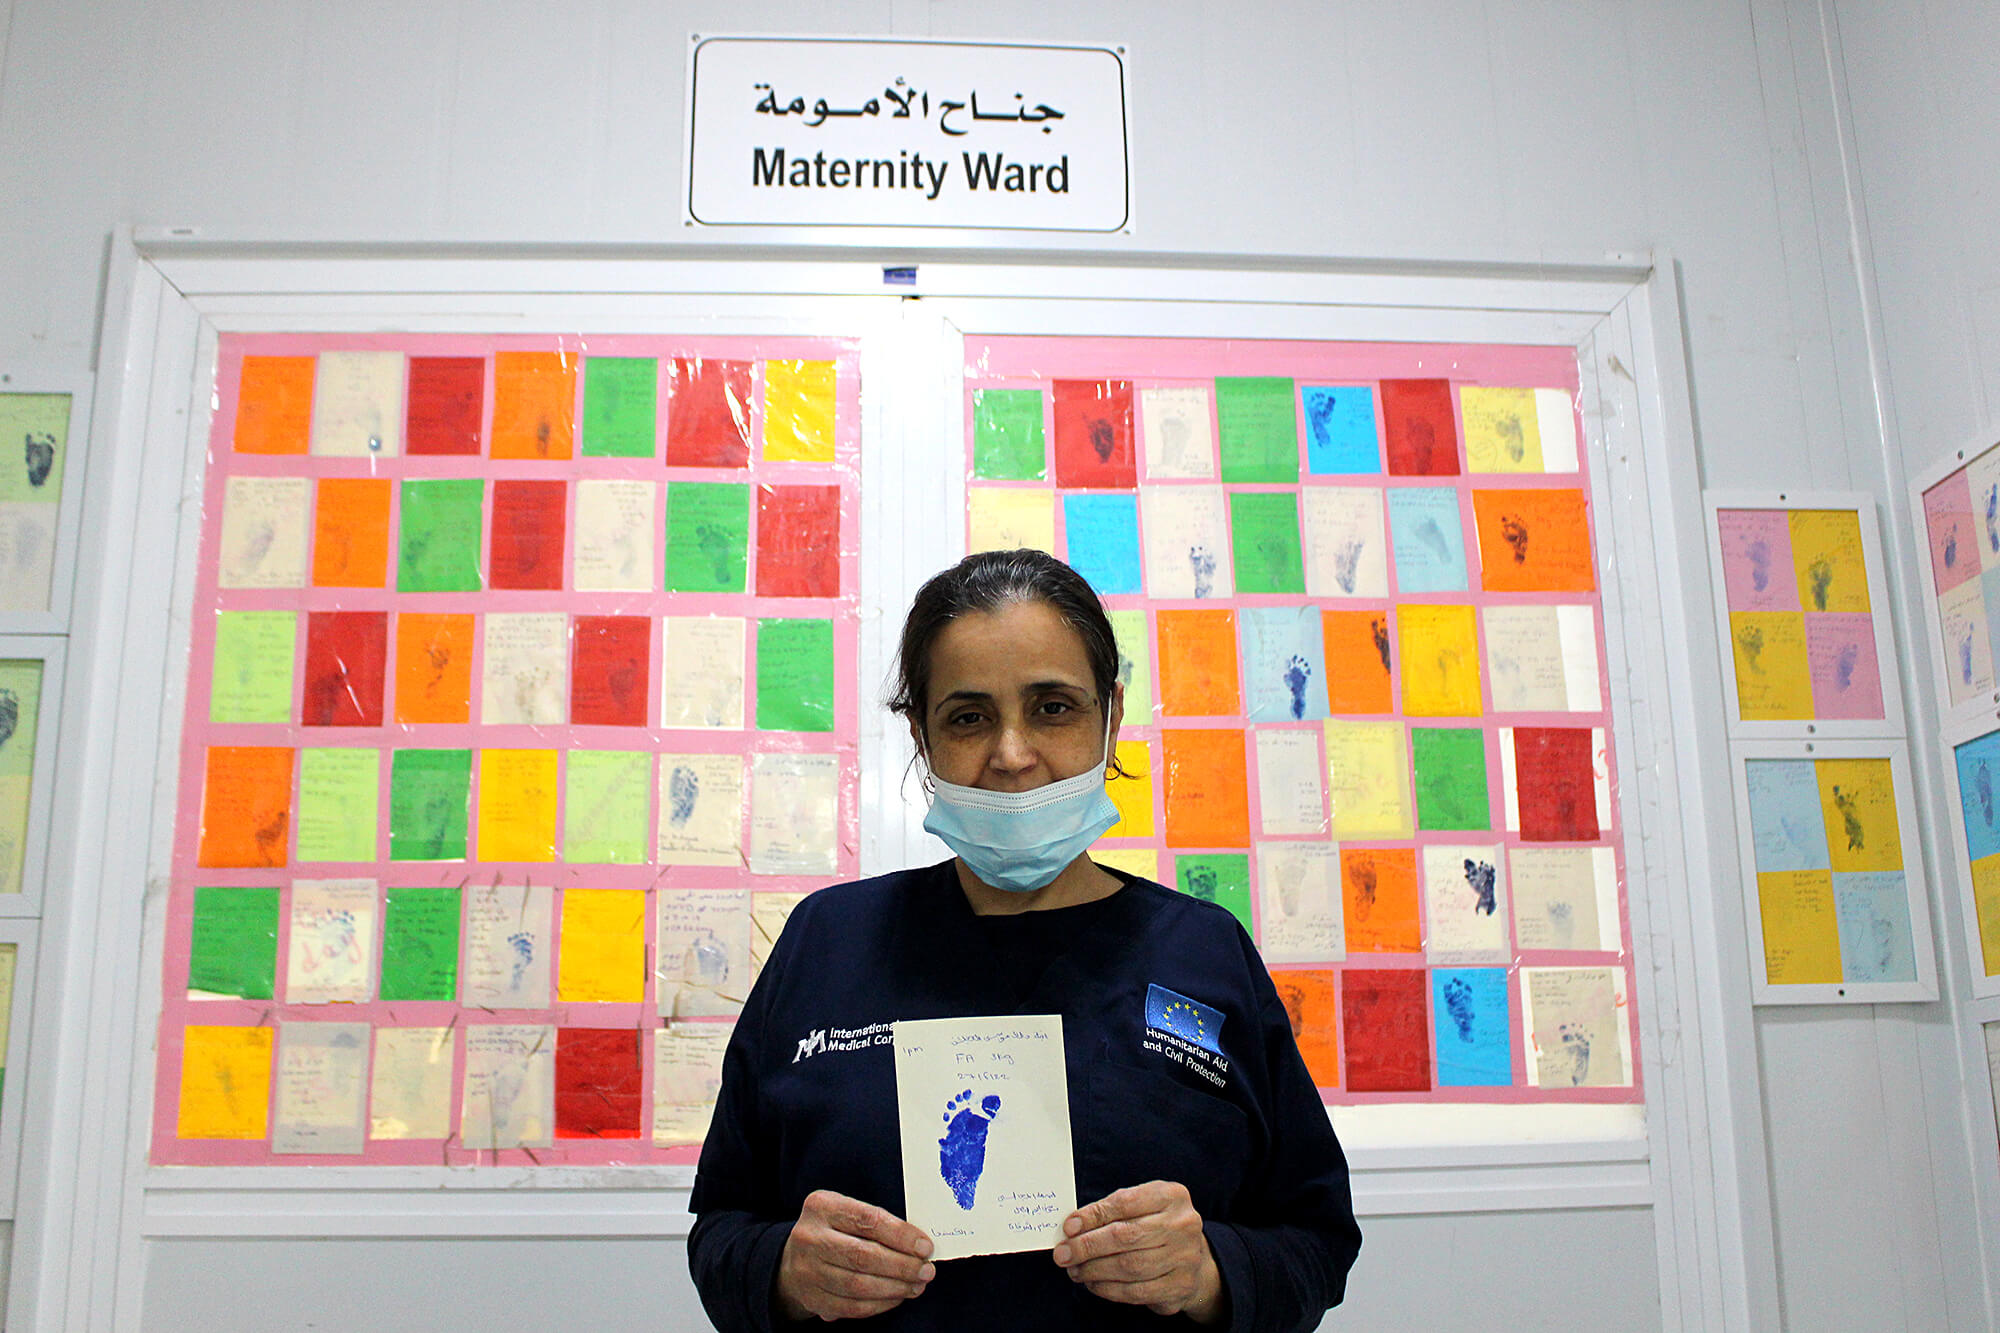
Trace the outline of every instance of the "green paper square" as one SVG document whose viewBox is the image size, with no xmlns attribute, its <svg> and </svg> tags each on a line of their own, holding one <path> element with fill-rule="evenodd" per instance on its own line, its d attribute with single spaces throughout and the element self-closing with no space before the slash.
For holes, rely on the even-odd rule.
<svg viewBox="0 0 2000 1333">
<path fill-rule="evenodd" d="M 1234 492 L 1229 495 L 1235 582 L 1238 593 L 1304 594 L 1304 586 L 1297 493 L 1289 492 Z"/>
<path fill-rule="evenodd" d="M 743 483 L 669 482 L 667 489 L 667 517 L 665 585 L 667 591 L 702 592 L 743 592 L 746 588 L 750 487 Z"/>
<path fill-rule="evenodd" d="M 567 756 L 564 807 L 564 861 L 571 863 L 644 864 L 648 859 L 647 833 L 650 810 L 651 755 L 641 752 L 570 751 Z"/>
<path fill-rule="evenodd" d="M 284 724 L 292 719 L 294 667 L 298 614 L 284 611 L 221 611 L 217 616 L 210 693 L 210 722 Z"/>
<path fill-rule="evenodd" d="M 383 1001 L 453 1001 L 456 997 L 460 919 L 460 890 L 452 887 L 407 888 L 389 888 L 385 900 L 380 996 Z"/>
<path fill-rule="evenodd" d="M 307 748 L 299 752 L 299 788 L 297 818 L 297 862 L 373 862 L 376 858 L 379 785 L 379 752 L 373 749 Z"/>
<path fill-rule="evenodd" d="M 1422 830 L 1489 830 L 1491 826 L 1484 733 L 1480 728 L 1436 728 L 1414 727 L 1411 732 L 1418 828 Z"/>
<path fill-rule="evenodd" d="M 1176 856 L 1176 887 L 1179 891 L 1224 906 L 1238 919 L 1247 933 L 1253 930 L 1251 910 L 1249 856 L 1240 852 Z"/>
<path fill-rule="evenodd" d="M 974 391 L 974 476 L 980 479 L 1005 480 L 1040 480 L 1046 476 L 1046 449 L 1042 391 L 1033 389 L 987 389 Z"/>
<path fill-rule="evenodd" d="M 60 501 L 64 478 L 72 401 L 68 393 L 34 393 L 0 392 L 0 503 L 36 503 L 54 505 Z"/>
<path fill-rule="evenodd" d="M 587 357 L 584 363 L 584 398 L 581 448 L 584 456 L 651 458 L 655 453 L 658 366 L 655 358 Z"/>
<path fill-rule="evenodd" d="M 397 588 L 399 592 L 477 591 L 481 589 L 480 555 L 484 485 L 481 479 L 424 479 L 403 481 L 400 492 L 399 545 Z"/>
<path fill-rule="evenodd" d="M 826 619 L 759 619 L 757 635 L 757 687 L 756 724 L 759 729 L 775 731 L 829 732 L 833 730 L 833 623 Z"/>
<path fill-rule="evenodd" d="M 1229 483 L 1296 483 L 1299 476 L 1299 453 L 1294 381 L 1285 377 L 1218 377 L 1215 382 L 1222 480 Z"/>
<path fill-rule="evenodd" d="M 39 726 L 40 693 L 44 674 L 44 662 L 37 658 L 0 659 L 0 708 L 11 702 L 12 734 L 0 748 L 0 778 L 32 779 L 34 771 L 34 756 Z M 5 860 L 9 852 L 19 855 L 20 843 L 0 842 L 0 882 L 7 878 Z M 15 818 L 24 820 L 28 784 L 25 780 L 18 788 L 21 813 Z M 13 832 L 0 822 L 0 836 Z M 10 813 L 0 806 L 0 818 Z"/>
<path fill-rule="evenodd" d="M 247 999 L 273 999 L 281 893 L 277 887 L 201 887 L 195 888 L 188 984 L 188 990 Z"/>
<path fill-rule="evenodd" d="M 467 856 L 471 763 L 471 750 L 428 750 L 408 749 L 395 751 L 392 757 L 390 820 L 390 859 L 401 861 L 463 861 Z"/>
<path fill-rule="evenodd" d="M 1124 727 L 1144 727 L 1153 725 L 1150 641 L 1145 611 L 1141 610 L 1117 610 L 1108 612 L 1119 654 L 1119 679 L 1124 688 Z"/>
</svg>

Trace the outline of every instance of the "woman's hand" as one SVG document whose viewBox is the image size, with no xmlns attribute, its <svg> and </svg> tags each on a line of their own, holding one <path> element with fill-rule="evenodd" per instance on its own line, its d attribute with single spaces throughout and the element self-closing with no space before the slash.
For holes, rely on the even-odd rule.
<svg viewBox="0 0 2000 1333">
<path fill-rule="evenodd" d="M 1067 1239 L 1055 1247 L 1053 1260 L 1096 1296 L 1115 1302 L 1143 1305 L 1158 1315 L 1183 1313 L 1201 1325 L 1219 1322 L 1227 1312 L 1226 1292 L 1186 1186 L 1175 1182 L 1155 1181 L 1119 1190 L 1072 1213 L 1062 1225 Z"/>
<path fill-rule="evenodd" d="M 783 1250 L 775 1284 L 779 1311 L 790 1320 L 858 1318 L 880 1314 L 919 1294 L 935 1275 L 935 1266 L 926 1261 L 934 1248 L 928 1236 L 917 1227 L 876 1206 L 824 1189 L 808 1195 Z"/>
</svg>

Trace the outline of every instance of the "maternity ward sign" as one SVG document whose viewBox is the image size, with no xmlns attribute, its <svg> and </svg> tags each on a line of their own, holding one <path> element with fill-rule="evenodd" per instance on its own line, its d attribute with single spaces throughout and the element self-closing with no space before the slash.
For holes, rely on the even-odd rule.
<svg viewBox="0 0 2000 1333">
<path fill-rule="evenodd" d="M 1123 48 L 921 41 L 697 36 L 691 42 L 685 163 L 687 219 L 703 226 L 741 225 L 978 228 L 1113 232 L 1129 223 L 1129 162 Z"/>
</svg>

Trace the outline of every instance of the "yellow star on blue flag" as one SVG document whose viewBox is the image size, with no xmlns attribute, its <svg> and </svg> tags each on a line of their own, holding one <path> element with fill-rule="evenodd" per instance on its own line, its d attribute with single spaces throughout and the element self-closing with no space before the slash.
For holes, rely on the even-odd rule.
<svg viewBox="0 0 2000 1333">
<path fill-rule="evenodd" d="M 1167 988 L 1149 983 L 1146 1006 L 1146 1024 L 1148 1028 L 1168 1033 L 1220 1056 L 1219 1033 L 1225 1018 L 1221 1012 Z"/>
</svg>

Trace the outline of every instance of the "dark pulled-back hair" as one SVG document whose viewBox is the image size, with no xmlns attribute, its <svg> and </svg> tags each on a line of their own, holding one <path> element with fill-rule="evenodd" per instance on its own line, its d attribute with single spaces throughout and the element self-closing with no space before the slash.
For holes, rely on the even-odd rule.
<svg viewBox="0 0 2000 1333">
<path fill-rule="evenodd" d="M 924 732 L 929 700 L 932 647 L 948 623 L 970 612 L 991 614 L 1019 601 L 1048 604 L 1079 637 L 1089 664 L 1100 706 L 1108 715 L 1118 678 L 1119 654 L 1112 626 L 1094 589 L 1066 563 L 1038 550 L 1021 549 L 975 553 L 929 579 L 916 595 L 902 632 L 897 672 L 888 706 Z"/>
</svg>

